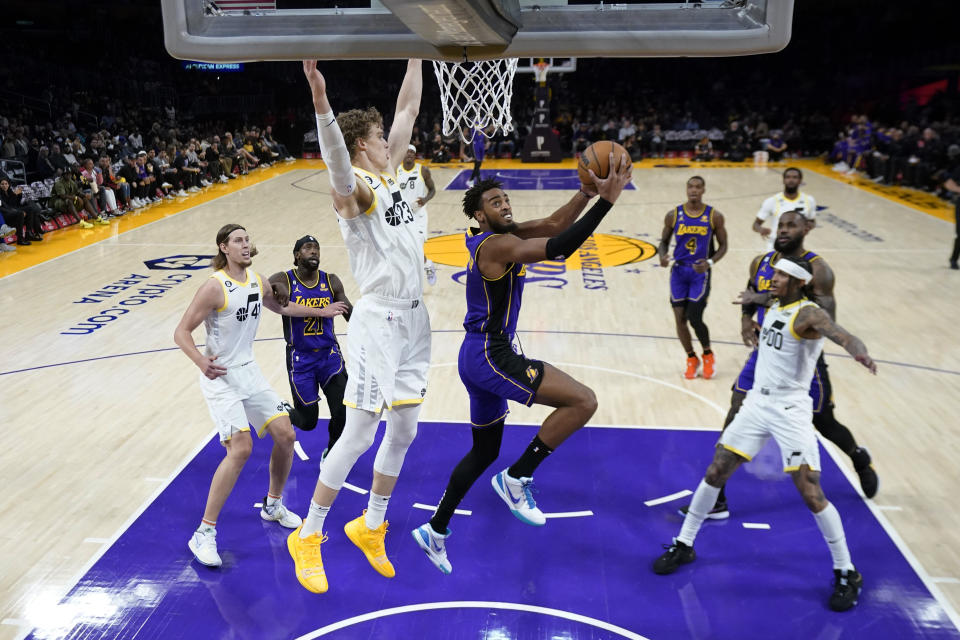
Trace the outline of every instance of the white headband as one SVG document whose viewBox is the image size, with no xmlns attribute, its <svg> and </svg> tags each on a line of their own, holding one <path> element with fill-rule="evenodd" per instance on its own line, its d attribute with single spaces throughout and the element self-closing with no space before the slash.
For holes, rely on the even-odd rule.
<svg viewBox="0 0 960 640">
<path fill-rule="evenodd" d="M 812 274 L 795 262 L 781 258 L 777 263 L 773 265 L 773 268 L 788 274 L 800 280 L 805 284 L 809 283 L 812 278 Z"/>
<path fill-rule="evenodd" d="M 415 152 L 417 151 L 417 149 L 414 145 L 410 144 L 409 146 L 408 144 L 408 150 Z"/>
</svg>

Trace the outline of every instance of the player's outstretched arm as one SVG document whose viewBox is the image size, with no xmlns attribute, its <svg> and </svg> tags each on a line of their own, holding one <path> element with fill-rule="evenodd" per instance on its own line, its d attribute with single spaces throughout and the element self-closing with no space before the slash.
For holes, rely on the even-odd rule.
<svg viewBox="0 0 960 640">
<path fill-rule="evenodd" d="M 341 302 L 334 302 L 326 307 L 321 308 L 309 307 L 294 303 L 289 303 L 283 307 L 273 293 L 272 288 L 265 288 L 262 293 L 263 306 L 272 311 L 278 314 L 293 317 L 334 317 L 342 314 L 346 312 L 347 308 L 345 304 Z"/>
<path fill-rule="evenodd" d="M 597 194 L 595 185 L 583 185 L 581 189 L 565 204 L 548 217 L 521 222 L 512 233 L 521 238 L 549 238 L 555 236 L 570 227 L 582 212 L 591 198 Z"/>
<path fill-rule="evenodd" d="M 422 91 L 422 60 L 412 59 L 408 61 L 407 70 L 397 98 L 396 109 L 388 140 L 388 145 L 390 156 L 390 172 L 395 174 L 397 168 L 402 161 L 407 147 L 410 143 L 413 127 L 419 113 Z"/>
<path fill-rule="evenodd" d="M 817 307 L 808 306 L 801 309 L 794 322 L 794 331 L 799 335 L 805 338 L 816 338 L 822 336 L 841 346 L 858 362 L 875 374 L 877 369 L 876 365 L 868 354 L 865 344 L 857 337 L 851 334 L 835 323 L 825 311 Z"/>
<path fill-rule="evenodd" d="M 317 68 L 317 60 L 303 60 L 303 68 L 304 74 L 310 86 L 316 118 L 318 140 L 323 160 L 327 166 L 330 180 L 333 191 L 332 196 L 335 208 L 342 218 L 353 218 L 360 214 L 362 210 L 357 198 L 359 184 L 365 197 L 370 193 L 354 173 L 349 152 L 327 96 L 325 79 Z"/>
<path fill-rule="evenodd" d="M 207 378 L 214 379 L 228 373 L 226 368 L 215 363 L 216 356 L 206 356 L 198 350 L 193 340 L 192 333 L 204 320 L 210 313 L 224 306 L 226 299 L 226 295 L 218 282 L 210 277 L 199 289 L 184 314 L 174 332 L 174 341 L 178 346 L 200 369 Z"/>
</svg>

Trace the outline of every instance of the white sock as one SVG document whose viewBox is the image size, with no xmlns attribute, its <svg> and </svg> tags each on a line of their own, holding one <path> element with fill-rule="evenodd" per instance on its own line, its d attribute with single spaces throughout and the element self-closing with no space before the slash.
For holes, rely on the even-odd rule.
<svg viewBox="0 0 960 640">
<path fill-rule="evenodd" d="M 827 543 L 833 560 L 833 569 L 848 570 L 854 569 L 846 542 L 842 522 L 836 507 L 829 502 L 827 507 L 820 512 L 814 514 L 817 524 Z"/>
<path fill-rule="evenodd" d="M 216 521 L 212 522 L 202 518 L 200 526 L 197 528 L 197 532 L 205 534 L 216 531 L 215 527 L 216 525 Z"/>
<path fill-rule="evenodd" d="M 278 502 L 281 500 L 281 496 L 273 496 L 268 493 L 266 499 L 265 506 L 270 507 L 274 506 Z"/>
<path fill-rule="evenodd" d="M 365 515 L 365 519 L 366 525 L 369 529 L 374 530 L 378 528 L 383 524 L 390 496 L 381 496 L 371 491 L 367 509 Z"/>
<path fill-rule="evenodd" d="M 330 506 L 323 506 L 318 504 L 311 500 L 308 515 L 301 528 L 299 538 L 305 538 L 315 533 L 319 533 L 322 536 L 323 525 L 326 517 L 330 510 Z"/>
<path fill-rule="evenodd" d="M 702 479 L 694 494 L 679 534 L 676 539 L 685 544 L 692 547 L 695 539 L 708 513 L 713 507 L 721 489 L 711 486 Z"/>
</svg>

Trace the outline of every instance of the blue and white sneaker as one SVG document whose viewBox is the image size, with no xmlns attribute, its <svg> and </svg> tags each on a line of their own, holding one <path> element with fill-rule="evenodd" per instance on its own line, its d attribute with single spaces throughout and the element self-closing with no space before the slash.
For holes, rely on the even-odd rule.
<svg viewBox="0 0 960 640">
<path fill-rule="evenodd" d="M 450 574 L 452 571 L 452 566 L 447 557 L 445 546 L 445 540 L 450 536 L 451 532 L 448 527 L 445 535 L 437 534 L 427 522 L 411 532 L 414 539 L 418 545 L 426 554 L 433 564 L 444 574 Z"/>
<path fill-rule="evenodd" d="M 491 483 L 495 491 L 504 501 L 510 509 L 514 516 L 524 523 L 534 526 L 543 526 L 547 520 L 541 510 L 537 507 L 532 495 L 533 478 L 521 478 L 517 480 L 509 477 L 506 469 L 492 477 Z"/>
</svg>

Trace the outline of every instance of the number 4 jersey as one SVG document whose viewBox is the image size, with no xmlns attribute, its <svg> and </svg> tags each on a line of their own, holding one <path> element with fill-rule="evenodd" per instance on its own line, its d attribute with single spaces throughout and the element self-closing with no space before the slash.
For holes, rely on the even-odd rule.
<svg viewBox="0 0 960 640">
<path fill-rule="evenodd" d="M 224 292 L 225 304 L 208 315 L 204 321 L 207 337 L 204 353 L 208 356 L 217 356 L 217 364 L 228 368 L 242 366 L 254 360 L 252 349 L 259 323 L 261 307 L 262 284 L 259 275 L 250 269 L 245 269 L 245 281 L 241 282 L 234 280 L 223 270 L 217 271 L 210 276 L 219 282 Z"/>
<path fill-rule="evenodd" d="M 766 312 L 759 339 L 757 362 L 752 392 L 760 388 L 762 393 L 775 393 L 779 395 L 787 395 L 794 392 L 804 395 L 808 394 L 818 358 L 822 350 L 824 338 L 810 339 L 801 338 L 794 330 L 794 324 L 801 309 L 809 306 L 818 307 L 815 303 L 805 298 L 783 306 L 777 301 Z"/>
<path fill-rule="evenodd" d="M 352 272 L 362 295 L 373 294 L 394 299 L 417 300 L 423 296 L 423 241 L 417 232 L 413 212 L 403 199 L 395 178 L 385 173 L 379 176 L 353 166 L 354 173 L 372 190 L 373 200 L 369 208 L 352 219 L 339 218 L 340 227 L 347 249 Z"/>
</svg>

